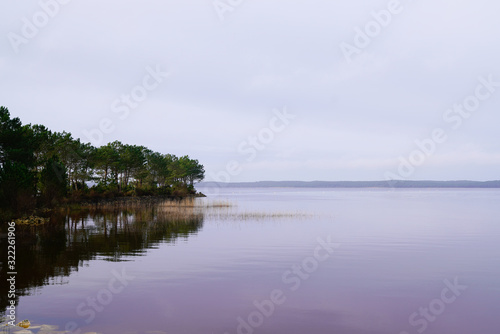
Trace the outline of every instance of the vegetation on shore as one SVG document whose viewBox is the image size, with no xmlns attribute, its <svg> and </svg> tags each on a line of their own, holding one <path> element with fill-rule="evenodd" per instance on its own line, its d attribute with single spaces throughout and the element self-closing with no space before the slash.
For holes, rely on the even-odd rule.
<svg viewBox="0 0 500 334">
<path fill-rule="evenodd" d="M 115 141 L 100 147 L 95 147 L 72 137 L 68 132 L 54 132 L 41 125 L 22 124 L 20 118 L 11 118 L 8 108 L 0 107 L 0 213 L 0 219 L 10 217 L 28 214 L 39 208 L 53 207 L 66 203 L 94 202 L 104 199 L 141 196 L 161 196 L 184 197 L 195 194 L 194 183 L 203 180 L 205 171 L 203 165 L 188 156 L 178 157 L 174 155 L 155 152 L 143 146 L 130 145 Z"/>
</svg>

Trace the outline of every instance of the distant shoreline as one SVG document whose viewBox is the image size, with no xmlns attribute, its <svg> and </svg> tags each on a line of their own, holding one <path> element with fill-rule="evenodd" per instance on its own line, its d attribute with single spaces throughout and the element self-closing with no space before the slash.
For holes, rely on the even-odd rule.
<svg viewBox="0 0 500 334">
<path fill-rule="evenodd" d="M 229 183 L 215 182 L 201 182 L 196 185 L 200 187 L 241 188 L 259 187 L 264 188 L 284 188 L 288 187 L 292 188 L 403 188 L 405 189 L 412 188 L 478 188 L 485 189 L 500 188 L 500 180 L 488 181 L 470 181 L 466 180 L 452 181 L 419 181 L 397 180 L 390 180 L 386 181 L 269 181 L 247 182 L 233 182 Z"/>
</svg>

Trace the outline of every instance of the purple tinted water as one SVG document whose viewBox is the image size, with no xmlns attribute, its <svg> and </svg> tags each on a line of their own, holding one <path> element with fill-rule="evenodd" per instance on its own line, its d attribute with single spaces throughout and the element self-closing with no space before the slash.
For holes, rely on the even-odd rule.
<svg viewBox="0 0 500 334">
<path fill-rule="evenodd" d="M 116 333 L 263 333 L 313 334 L 326 333 L 354 334 L 369 333 L 412 333 L 497 334 L 500 320 L 497 314 L 500 292 L 500 190 L 395 190 L 283 189 L 227 189 L 200 201 L 225 200 L 237 205 L 231 208 L 205 209 L 202 227 L 170 242 L 158 242 L 136 255 L 125 254 L 115 261 L 103 255 L 80 263 L 78 269 L 65 276 L 56 277 L 19 300 L 18 315 L 35 323 L 55 325 L 60 329 L 78 327 L 81 332 Z"/>
</svg>

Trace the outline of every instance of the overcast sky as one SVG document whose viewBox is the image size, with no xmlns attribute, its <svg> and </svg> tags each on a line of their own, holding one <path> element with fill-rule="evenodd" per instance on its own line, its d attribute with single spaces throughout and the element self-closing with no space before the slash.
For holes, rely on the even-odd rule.
<svg viewBox="0 0 500 334">
<path fill-rule="evenodd" d="M 207 180 L 240 181 L 275 180 L 381 180 L 386 178 L 451 180 L 458 179 L 500 179 L 500 144 L 498 130 L 500 123 L 500 3 L 489 0 L 460 1 L 452 0 L 359 0 L 303 1 L 293 0 L 158 0 L 140 1 L 118 0 L 78 0 L 14 1 L 2 2 L 0 14 L 0 102 L 25 123 L 41 123 L 56 131 L 69 131 L 76 137 L 97 146 L 116 140 L 131 144 L 143 145 L 160 152 L 191 156 L 206 166 Z"/>
</svg>

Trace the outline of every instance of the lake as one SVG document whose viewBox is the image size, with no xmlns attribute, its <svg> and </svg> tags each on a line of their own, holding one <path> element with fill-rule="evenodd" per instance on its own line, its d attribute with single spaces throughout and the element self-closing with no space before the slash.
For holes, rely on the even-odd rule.
<svg viewBox="0 0 500 334">
<path fill-rule="evenodd" d="M 75 212 L 64 212 L 53 216 L 51 224 L 35 227 L 17 226 L 16 283 L 18 289 L 17 322 L 28 318 L 33 326 L 26 330 L 3 327 L 6 332 L 31 333 L 101 333 L 105 334 L 144 333 L 194 334 L 257 333 L 317 334 L 322 333 L 357 334 L 467 333 L 496 334 L 500 325 L 498 306 L 500 299 L 500 189 L 396 189 L 227 188 L 219 189 L 198 189 L 210 196 L 183 203 L 172 202 Z M 1 300 L 2 311 L 7 305 L 7 268 L 1 270 L 2 282 Z M 2 253 L 7 248 L 3 234 Z"/>
</svg>

